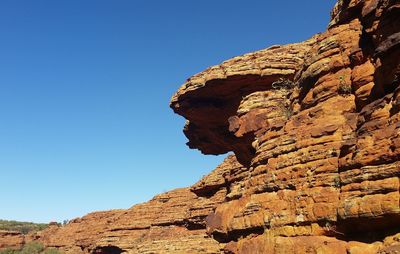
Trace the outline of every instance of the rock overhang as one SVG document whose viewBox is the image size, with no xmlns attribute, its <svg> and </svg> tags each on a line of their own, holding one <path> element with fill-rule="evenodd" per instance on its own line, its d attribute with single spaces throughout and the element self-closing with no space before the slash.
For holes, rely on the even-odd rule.
<svg viewBox="0 0 400 254">
<path fill-rule="evenodd" d="M 238 115 L 238 110 L 244 99 L 253 93 L 273 89 L 272 84 L 280 80 L 293 80 L 296 73 L 300 70 L 303 63 L 304 56 L 315 40 L 314 36 L 305 42 L 285 45 L 277 45 L 258 51 L 229 59 L 221 64 L 209 68 L 189 78 L 172 97 L 170 105 L 174 112 L 186 118 L 184 133 L 188 139 L 187 145 L 191 148 L 200 150 L 204 154 L 211 154 L 215 155 L 222 154 L 232 151 L 237 155 L 239 161 L 245 165 L 249 164 L 253 153 L 251 144 L 254 140 L 254 133 L 250 132 L 238 134 L 233 133 L 230 118 Z"/>
<path fill-rule="evenodd" d="M 320 35 L 304 57 L 304 63 L 293 79 L 297 85 L 292 89 L 273 89 L 277 84 L 285 85 L 284 79 L 292 77 L 289 72 L 257 84 L 264 75 L 260 71 L 251 69 L 258 60 L 253 58 L 243 65 L 243 56 L 236 59 L 224 69 L 235 66 L 246 70 L 230 71 L 231 75 L 215 75 L 221 68 L 216 66 L 190 79 L 175 97 L 173 108 L 189 120 L 186 132 L 193 148 L 208 149 L 207 153 L 218 153 L 232 149 L 241 157 L 240 162 L 249 158 L 242 151 L 254 136 L 256 153 L 249 167 L 241 165 L 234 155 L 230 155 L 212 172 L 190 188 L 181 188 L 156 196 L 147 203 L 136 205 L 129 209 L 92 213 L 80 219 L 75 219 L 63 227 L 54 225 L 43 231 L 27 236 L 0 231 L 0 245 L 14 247 L 33 240 L 41 241 L 48 247 L 56 247 L 68 254 L 125 251 L 129 253 L 286 253 L 393 253 L 400 250 L 399 182 L 400 162 L 400 52 L 398 41 L 400 5 L 397 0 L 340 0 L 332 14 L 333 18 L 328 30 Z M 282 99 L 290 93 L 288 100 L 294 113 L 290 118 L 274 117 Z M 234 89 L 249 89 L 232 94 Z M 268 72 L 271 77 L 275 70 L 269 67 Z M 240 97 L 237 101 L 229 99 L 234 96 Z M 243 87 L 235 84 L 243 80 Z M 195 109 L 190 102 L 197 102 Z"/>
</svg>

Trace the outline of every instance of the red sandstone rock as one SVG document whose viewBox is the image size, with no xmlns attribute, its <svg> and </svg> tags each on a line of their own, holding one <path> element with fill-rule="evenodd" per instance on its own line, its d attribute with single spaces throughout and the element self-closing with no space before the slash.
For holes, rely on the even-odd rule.
<svg viewBox="0 0 400 254">
<path fill-rule="evenodd" d="M 93 213 L 71 222 L 64 227 L 53 227 L 25 238 L 43 242 L 46 246 L 57 247 L 70 254 L 105 253 L 236 253 L 242 254 L 273 253 L 395 253 L 399 250 L 400 206 L 399 182 L 400 168 L 400 4 L 394 0 L 340 0 L 332 12 L 332 19 L 327 30 L 302 43 L 273 47 L 231 59 L 191 77 L 172 98 L 171 105 L 174 111 L 188 119 L 184 131 L 189 140 L 188 145 L 207 154 L 220 154 L 232 151 L 235 155 L 229 155 L 221 165 L 190 188 L 179 189 L 159 195 L 147 203 L 137 205 L 129 209 Z"/>
<path fill-rule="evenodd" d="M 17 232 L 7 231 L 0 231 L 0 249 L 8 248 L 15 249 L 20 249 L 24 243 L 24 237 L 21 233 Z"/>
<path fill-rule="evenodd" d="M 214 153 L 205 148 L 203 140 L 208 142 L 207 146 L 217 146 L 235 153 L 244 166 L 238 186 L 235 190 L 228 188 L 228 195 L 234 190 L 233 199 L 220 205 L 207 217 L 207 231 L 220 241 L 228 243 L 226 253 L 280 253 L 276 241 L 288 241 L 281 253 L 329 253 L 355 253 L 362 248 L 374 254 L 381 249 L 381 245 L 364 245 L 356 241 L 381 240 L 385 236 L 399 231 L 393 228 L 400 227 L 399 166 L 399 84 L 400 56 L 398 34 L 400 30 L 400 5 L 394 1 L 340 1 L 332 14 L 333 18 L 328 30 L 303 44 L 288 45 L 303 58 L 296 67 L 292 66 L 287 69 L 295 71 L 293 76 L 273 80 L 265 78 L 269 74 L 253 72 L 249 77 L 246 69 L 236 73 L 235 79 L 227 75 L 214 78 L 208 70 L 195 76 L 194 81 L 190 79 L 173 97 L 171 105 L 177 113 L 183 115 L 195 128 L 185 128 L 190 146 L 206 153 Z M 206 93 L 207 89 L 230 91 L 236 84 L 239 75 L 242 84 L 246 84 L 246 91 L 238 102 L 227 96 L 219 97 L 221 104 L 217 122 L 211 117 L 205 120 L 196 116 L 208 113 L 209 106 L 201 101 L 212 100 L 212 93 Z M 320 250 L 323 246 L 318 240 L 317 236 L 343 239 L 331 247 Z M 225 129 L 225 137 L 209 138 L 202 128 L 215 129 Z M 310 237 L 311 245 L 304 244 L 296 241 L 305 236 Z M 196 112 L 185 106 L 188 101 L 196 101 Z M 293 56 L 284 53 L 273 56 L 281 57 L 282 61 Z M 216 70 L 226 68 L 225 63 L 211 69 Z M 197 77 L 202 77 L 201 85 L 197 87 Z M 291 85 L 277 86 L 279 81 Z M 268 236 L 265 243 L 262 237 L 256 235 Z M 351 247 L 345 242 L 353 240 Z M 253 82 L 258 79 L 262 84 Z M 295 243 L 291 248 L 289 243 Z M 223 139 L 227 144 L 218 140 Z"/>
<path fill-rule="evenodd" d="M 216 205 L 221 203 L 225 195 L 218 191 L 208 198 L 199 197 L 185 187 L 156 196 L 149 202 L 137 205 L 127 210 L 119 210 L 93 213 L 79 219 L 74 220 L 63 227 L 51 227 L 35 235 L 36 240 L 44 242 L 46 246 L 59 248 L 67 254 L 90 253 L 120 253 L 124 251 L 130 253 L 219 253 L 223 247 L 216 241 L 206 235 L 204 219 L 213 209 Z"/>
</svg>

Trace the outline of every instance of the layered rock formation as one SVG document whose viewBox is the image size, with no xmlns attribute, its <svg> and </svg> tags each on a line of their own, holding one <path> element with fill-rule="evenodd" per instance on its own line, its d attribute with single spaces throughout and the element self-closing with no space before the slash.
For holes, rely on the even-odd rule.
<svg viewBox="0 0 400 254">
<path fill-rule="evenodd" d="M 12 248 L 21 248 L 23 245 L 25 241 L 24 237 L 21 233 L 12 231 L 0 231 L 0 251 L 1 249 Z"/>
<path fill-rule="evenodd" d="M 399 193 L 400 149 L 400 2 L 393 0 L 340 0 L 332 12 L 332 18 L 327 30 L 302 43 L 273 47 L 231 59 L 191 77 L 172 98 L 171 105 L 174 111 L 188 119 L 183 131 L 189 140 L 189 147 L 198 149 L 205 154 L 222 154 L 233 151 L 220 166 L 191 187 L 161 194 L 150 201 L 125 210 L 92 213 L 63 227 L 54 226 L 44 231 L 25 237 L 25 241 L 40 241 L 50 247 L 56 247 L 68 253 L 281 253 L 397 253 L 400 249 L 400 197 Z"/>
<path fill-rule="evenodd" d="M 229 243 L 225 251 L 235 253 L 348 253 L 362 248 L 374 253 L 384 248 L 381 241 L 393 234 L 399 233 L 400 219 L 399 195 L 400 149 L 399 79 L 400 75 L 400 3 L 396 1 L 372 1 L 339 1 L 332 13 L 332 20 L 327 31 L 303 43 L 283 46 L 276 46 L 229 60 L 192 77 L 180 89 L 172 99 L 171 105 L 174 111 L 187 119 L 185 133 L 189 140 L 189 146 L 198 149 L 206 154 L 217 154 L 232 150 L 245 169 L 237 171 L 233 169 L 224 176 L 228 190 L 226 201 L 207 217 L 207 232 L 219 241 Z"/>
<path fill-rule="evenodd" d="M 124 252 L 129 253 L 220 253 L 222 245 L 207 235 L 205 229 L 204 218 L 219 204 L 223 201 L 224 193 L 219 192 L 208 198 L 202 198 L 197 196 L 187 188 L 171 191 L 157 196 L 147 203 L 137 205 L 127 210 L 118 210 L 103 212 L 96 212 L 79 219 L 73 220 L 63 227 L 54 226 L 44 231 L 28 236 L 30 241 L 34 240 L 44 242 L 46 246 L 56 247 L 68 254 L 99 253 L 103 254 Z"/>
</svg>

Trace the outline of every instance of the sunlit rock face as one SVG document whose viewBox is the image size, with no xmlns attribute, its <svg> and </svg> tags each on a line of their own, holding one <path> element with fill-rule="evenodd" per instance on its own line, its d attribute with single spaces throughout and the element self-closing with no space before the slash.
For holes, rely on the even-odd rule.
<svg viewBox="0 0 400 254">
<path fill-rule="evenodd" d="M 221 154 L 232 150 L 243 167 L 222 173 L 227 189 L 226 201 L 219 206 L 206 218 L 207 232 L 220 242 L 227 243 L 225 251 L 231 253 L 369 253 L 383 252 L 388 245 L 396 245 L 396 237 L 390 236 L 399 233 L 400 219 L 399 194 L 400 153 L 399 90 L 400 70 L 400 3 L 396 1 L 348 1 L 338 1 L 332 13 L 332 19 L 326 32 L 322 33 L 303 43 L 274 47 L 232 59 L 192 77 L 181 87 L 171 101 L 171 107 L 188 120 L 184 131 L 189 140 L 188 145 L 207 154 Z"/>
<path fill-rule="evenodd" d="M 266 128 L 268 124 L 272 124 L 273 121 L 267 122 L 268 118 L 276 118 L 279 113 L 285 105 L 286 94 L 271 93 L 274 84 L 285 83 L 290 86 L 295 75 L 300 69 L 304 61 L 305 54 L 316 40 L 311 39 L 303 43 L 280 46 L 274 46 L 267 49 L 237 57 L 224 62 L 218 66 L 214 66 L 188 79 L 185 83 L 172 98 L 171 105 L 174 111 L 187 119 L 184 131 L 189 140 L 188 144 L 189 148 L 196 148 L 205 154 L 222 154 L 233 150 L 242 164 L 249 166 L 251 160 L 254 155 L 255 151 L 251 144 L 257 132 Z"/>
<path fill-rule="evenodd" d="M 157 196 L 148 202 L 128 209 L 94 213 L 72 221 L 64 227 L 53 226 L 41 232 L 22 237 L 24 241 L 40 241 L 49 247 L 56 247 L 68 254 L 111 253 L 234 253 L 242 254 L 275 253 L 398 253 L 400 249 L 400 208 L 399 204 L 400 142 L 400 2 L 392 0 L 344 0 L 338 2 L 331 14 L 332 18 L 327 30 L 302 43 L 272 47 L 228 60 L 191 77 L 171 99 L 171 108 L 188 120 L 184 129 L 189 148 L 195 148 L 206 154 L 221 154 L 232 152 L 223 163 L 191 187 L 174 190 Z"/>
<path fill-rule="evenodd" d="M 21 248 L 24 243 L 24 237 L 21 233 L 17 232 L 6 231 L 0 230 L 0 249 L 6 249 L 8 248 L 13 249 L 17 249 Z"/>
</svg>

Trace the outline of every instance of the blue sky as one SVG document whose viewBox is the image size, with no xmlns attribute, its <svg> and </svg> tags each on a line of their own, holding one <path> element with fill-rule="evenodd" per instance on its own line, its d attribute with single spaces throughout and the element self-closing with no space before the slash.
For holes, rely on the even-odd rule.
<svg viewBox="0 0 400 254">
<path fill-rule="evenodd" d="M 171 96 L 189 76 L 229 58 L 276 44 L 283 44 L 305 40 L 314 34 L 325 30 L 334 1 L 300 1 L 296 0 L 278 1 L 253 0 L 245 1 L 219 0 L 188 1 L 184 0 L 159 1 L 109 0 L 1 0 L 0 5 L 0 29 L 2 36 L 0 43 L 0 164 L 1 179 L 0 190 L 0 218 L 39 222 L 60 221 L 77 217 L 92 211 L 129 207 L 136 203 L 146 201 L 156 194 L 170 189 L 191 185 L 221 162 L 224 156 L 206 156 L 185 146 L 186 139 L 181 131 L 185 120 L 174 114 L 168 105 Z"/>
</svg>

